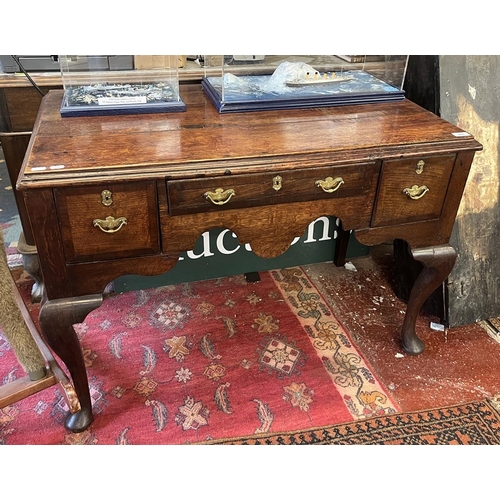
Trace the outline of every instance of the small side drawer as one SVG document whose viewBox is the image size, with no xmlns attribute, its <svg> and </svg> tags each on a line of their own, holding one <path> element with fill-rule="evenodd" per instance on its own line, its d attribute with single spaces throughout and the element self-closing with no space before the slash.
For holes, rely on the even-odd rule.
<svg viewBox="0 0 500 500">
<path fill-rule="evenodd" d="M 440 217 L 456 155 L 447 155 L 403 160 L 388 160 L 383 162 L 381 177 L 372 223 L 373 227 L 402 223 L 436 219 Z"/>
<path fill-rule="evenodd" d="M 376 161 L 348 166 L 331 166 L 250 174 L 210 177 L 195 179 L 167 181 L 170 215 L 177 215 L 285 203 L 359 196 L 372 189 L 374 177 L 378 174 L 379 165 Z"/>
<path fill-rule="evenodd" d="M 100 186 L 55 189 L 54 193 L 59 217 L 64 248 L 67 262 L 80 262 L 94 260 L 112 259 L 160 253 L 159 227 L 156 186 L 155 182 L 143 182 L 127 184 L 108 184 Z"/>
</svg>

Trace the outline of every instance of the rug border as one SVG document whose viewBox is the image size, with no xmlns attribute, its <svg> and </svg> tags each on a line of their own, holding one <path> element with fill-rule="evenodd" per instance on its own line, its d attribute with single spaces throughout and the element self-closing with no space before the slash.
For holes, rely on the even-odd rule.
<svg viewBox="0 0 500 500">
<path fill-rule="evenodd" d="M 362 358 L 363 361 L 370 370 L 373 377 L 384 389 L 392 404 L 396 409 L 399 414 L 401 411 L 401 406 L 395 399 L 385 382 L 381 380 L 379 376 L 374 369 L 372 363 L 369 362 L 365 354 L 354 340 L 352 333 L 346 326 L 343 321 L 339 318 L 338 314 L 334 309 L 330 301 L 326 299 L 325 293 L 319 287 L 311 278 L 303 266 L 296 266 L 300 268 L 303 273 L 312 284 L 323 300 L 329 307 L 336 320 L 337 320 L 352 343 L 356 348 L 356 350 Z"/>
<path fill-rule="evenodd" d="M 350 426 L 358 426 L 363 423 L 369 426 L 370 422 L 392 417 L 403 416 L 401 415 L 409 416 L 438 411 L 442 411 L 451 410 L 469 405 L 486 405 L 491 412 L 497 419 L 500 423 L 500 395 L 494 396 L 483 399 L 465 402 L 439 407 L 435 407 L 428 409 L 399 412 L 389 415 L 369 417 L 364 419 L 331 425 L 309 428 L 295 431 L 275 432 L 248 435 L 235 438 L 221 438 L 213 440 L 190 443 L 194 445 L 223 445 L 254 444 L 252 443 L 245 443 L 245 441 L 262 441 L 266 439 L 282 436 L 290 436 L 316 432 Z M 359 443 L 359 445 L 365 444 L 375 444 L 373 443 Z M 279 443 L 269 443 L 273 445 Z M 262 445 L 267 443 L 258 443 Z M 306 443 L 309 445 L 315 443 Z M 320 445 L 325 443 L 316 443 Z"/>
</svg>

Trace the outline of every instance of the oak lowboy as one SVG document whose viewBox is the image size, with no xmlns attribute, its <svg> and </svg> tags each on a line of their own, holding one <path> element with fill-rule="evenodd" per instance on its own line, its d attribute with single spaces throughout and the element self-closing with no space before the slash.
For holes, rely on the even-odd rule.
<svg viewBox="0 0 500 500">
<path fill-rule="evenodd" d="M 68 416 L 65 427 L 76 432 L 86 429 L 92 421 L 92 409 L 82 351 L 72 325 L 83 321 L 88 313 L 101 305 L 105 285 L 124 274 L 154 275 L 166 272 L 175 265 L 181 252 L 192 249 L 200 234 L 216 226 L 233 230 L 241 243 L 250 243 L 254 252 L 261 257 L 276 257 L 287 249 L 295 237 L 301 236 L 311 222 L 322 215 L 339 216 L 346 231 L 353 230 L 360 243 L 374 245 L 396 239 L 406 240 L 414 257 L 425 265 L 413 288 L 402 327 L 402 345 L 406 352 L 418 355 L 425 347 L 415 333 L 415 320 L 426 297 L 449 276 L 457 255 L 448 243 L 474 154 L 482 147 L 472 136 L 409 101 L 363 105 L 225 114 L 218 113 L 198 85 L 187 85 L 181 90 L 188 109 L 185 113 L 118 116 L 60 118 L 62 92 L 54 89 L 44 98 L 17 185 L 24 196 L 34 235 L 45 289 L 40 314 L 40 325 L 49 345 L 69 368 L 82 409 Z"/>
</svg>

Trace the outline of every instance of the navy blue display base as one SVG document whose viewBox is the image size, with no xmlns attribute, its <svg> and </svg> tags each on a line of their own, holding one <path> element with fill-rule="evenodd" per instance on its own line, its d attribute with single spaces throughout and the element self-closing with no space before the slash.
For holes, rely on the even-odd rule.
<svg viewBox="0 0 500 500">
<path fill-rule="evenodd" d="M 229 101 L 222 102 L 220 95 L 205 77 L 202 81 L 202 87 L 220 113 L 257 111 L 308 108 L 338 106 L 347 105 L 364 104 L 384 102 L 401 101 L 405 98 L 404 90 L 396 91 L 388 93 L 357 93 L 323 96 L 317 96 L 306 98 L 294 98 L 292 97 L 284 99 L 261 98 Z"/>
<path fill-rule="evenodd" d="M 120 105 L 100 106 L 96 105 L 80 106 L 64 106 L 65 98 L 62 103 L 60 111 L 62 117 L 93 116 L 119 115 L 136 114 L 143 114 L 181 112 L 186 111 L 186 105 L 182 100 L 168 103 L 159 103 L 139 105 Z"/>
</svg>

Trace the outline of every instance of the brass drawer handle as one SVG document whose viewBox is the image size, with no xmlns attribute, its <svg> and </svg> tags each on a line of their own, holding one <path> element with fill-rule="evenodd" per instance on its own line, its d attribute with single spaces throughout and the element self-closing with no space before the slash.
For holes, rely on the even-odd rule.
<svg viewBox="0 0 500 500">
<path fill-rule="evenodd" d="M 417 200 L 423 197 L 429 190 L 425 185 L 420 186 L 414 185 L 410 188 L 405 188 L 402 192 L 407 195 L 412 199 Z"/>
<path fill-rule="evenodd" d="M 324 180 L 317 180 L 315 183 L 316 186 L 321 187 L 324 191 L 328 193 L 332 193 L 339 189 L 342 184 L 344 184 L 344 180 L 340 177 L 338 177 L 334 179 L 331 178 L 333 177 L 328 177 Z"/>
<path fill-rule="evenodd" d="M 127 219 L 124 217 L 120 217 L 116 219 L 112 216 L 108 216 L 105 220 L 99 219 L 95 219 L 92 226 L 97 227 L 101 230 L 106 233 L 114 233 L 118 231 L 125 225 L 127 225 Z"/>
<path fill-rule="evenodd" d="M 214 193 L 209 191 L 204 193 L 204 197 L 209 200 L 214 204 L 218 205 L 222 205 L 226 203 L 235 195 L 235 191 L 232 189 L 225 190 L 225 191 L 221 188 L 217 188 Z"/>
</svg>

